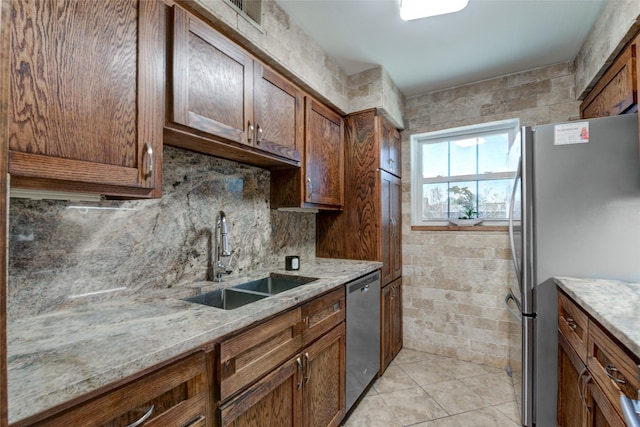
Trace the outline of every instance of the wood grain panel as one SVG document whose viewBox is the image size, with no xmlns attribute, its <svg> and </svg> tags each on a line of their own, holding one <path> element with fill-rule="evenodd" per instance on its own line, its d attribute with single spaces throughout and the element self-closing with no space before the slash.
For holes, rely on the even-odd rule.
<svg viewBox="0 0 640 427">
<path fill-rule="evenodd" d="M 637 103 L 637 84 L 636 67 L 635 46 L 629 46 L 606 72 L 586 98 L 581 105 L 581 114 L 584 119 L 614 115 L 620 114 L 624 113 Z"/>
<path fill-rule="evenodd" d="M 604 394 L 618 413 L 621 413 L 619 399 L 620 392 L 633 399 L 637 399 L 637 393 L 640 388 L 640 381 L 637 376 L 640 363 L 640 359 L 625 351 L 622 346 L 617 343 L 611 338 L 594 322 L 589 322 L 587 367 L 600 386 Z M 613 376 L 616 380 L 610 378 L 607 373 Z"/>
<path fill-rule="evenodd" d="M 561 332 L 558 336 L 559 343 L 558 354 L 558 426 L 565 427 L 583 427 L 587 416 L 580 395 L 582 392 L 578 385 L 579 378 L 586 373 L 586 366 Z"/>
<path fill-rule="evenodd" d="M 268 375 L 228 404 L 222 406 L 220 410 L 221 426 L 248 427 L 272 426 L 295 427 L 300 427 L 302 423 L 302 394 L 297 385 L 301 380 L 297 362 L 295 357 Z"/>
<path fill-rule="evenodd" d="M 597 384 L 591 383 L 589 387 L 591 398 L 591 404 L 590 406 L 592 413 L 589 418 L 589 427 L 626 427 L 626 423 L 622 419 L 619 413 L 615 409 Z"/>
<path fill-rule="evenodd" d="M 582 362 L 586 364 L 587 357 L 588 317 L 576 304 L 563 293 L 559 291 L 558 296 L 558 328 L 564 335 L 580 358 Z"/>
<path fill-rule="evenodd" d="M 273 369 L 301 348 L 301 310 L 299 308 L 277 316 L 266 322 L 249 329 L 220 343 L 220 400 L 224 401 L 265 374 Z"/>
<path fill-rule="evenodd" d="M 253 58 L 245 51 L 208 25 L 193 16 L 175 4 L 173 10 L 173 62 L 171 83 L 172 107 L 171 121 L 224 140 L 253 145 L 253 135 L 248 126 L 253 124 Z"/>
<path fill-rule="evenodd" d="M 379 200 L 380 186 L 376 171 L 378 164 L 378 157 L 375 149 L 377 137 L 377 131 L 374 109 L 361 114 L 347 116 L 345 123 L 345 180 L 344 187 L 345 205 L 342 213 L 321 213 L 317 215 L 316 252 L 319 257 L 342 257 L 350 259 L 381 260 L 380 223 Z"/>
<path fill-rule="evenodd" d="M 305 173 L 306 177 L 305 194 L 306 203 L 312 203 L 342 207 L 343 203 L 344 150 L 343 143 L 343 121 L 341 117 L 321 104 L 309 98 L 307 102 L 307 110 L 305 150 Z"/>
<path fill-rule="evenodd" d="M 92 2 L 78 0 L 65 2 L 59 1 L 39 2 L 13 1 L 11 45 L 11 107 L 9 123 L 9 144 L 10 150 L 128 167 L 137 167 L 137 121 L 136 96 L 137 56 L 137 2 L 133 0 L 115 0 L 107 2 Z"/>
<path fill-rule="evenodd" d="M 327 332 L 337 325 L 345 320 L 345 313 L 346 309 L 345 302 L 345 287 L 340 288 L 323 296 L 316 298 L 312 301 L 303 305 L 301 309 L 304 327 L 302 331 L 303 337 L 303 346 L 307 345 Z"/>
<path fill-rule="evenodd" d="M 245 120 L 244 113 L 244 64 L 238 62 L 202 39 L 190 32 L 189 37 L 189 91 L 188 95 L 190 111 L 196 116 L 205 117 L 228 125 L 236 129 L 243 129 Z"/>
<path fill-rule="evenodd" d="M 303 146 L 304 130 L 304 114 L 303 95 L 300 89 L 269 68 L 256 61 L 254 65 L 254 118 L 256 122 L 256 146 L 279 155 L 299 161 L 301 157 L 300 152 Z"/>
<path fill-rule="evenodd" d="M 305 353 L 308 362 L 305 368 L 304 401 L 303 411 L 304 409 L 305 426 L 314 427 L 334 427 L 338 426 L 345 413 L 345 385 L 344 380 L 346 372 L 345 343 L 346 332 L 345 323 L 341 324 L 325 335 L 307 349 Z"/>
<path fill-rule="evenodd" d="M 127 425 L 139 419 L 153 405 L 154 409 L 148 425 L 179 426 L 168 420 L 185 420 L 189 422 L 206 415 L 206 402 L 208 394 L 204 353 L 201 352 L 156 371 L 140 379 L 127 384 L 102 396 L 81 404 L 67 411 L 39 422 L 18 423 L 15 425 L 52 426 L 63 427 L 85 425 L 114 426 Z"/>
<path fill-rule="evenodd" d="M 7 319 L 7 244 L 3 244 L 0 248 L 0 292 L 0 427 L 7 427 L 8 423 L 7 353 L 7 337 L 6 333 Z M 0 241 L 7 242 L 7 225 L 8 201 L 7 196 L 9 191 L 7 179 L 8 173 L 8 142 L 7 138 L 8 130 L 7 120 L 0 120 L 0 219 Z M 0 75 L 7 76 L 9 71 L 9 34 L 10 28 L 6 23 L 11 12 L 11 2 L 0 2 Z M 8 118 L 8 102 L 9 90 L 8 79 L 0 77 L 0 117 Z"/>
</svg>

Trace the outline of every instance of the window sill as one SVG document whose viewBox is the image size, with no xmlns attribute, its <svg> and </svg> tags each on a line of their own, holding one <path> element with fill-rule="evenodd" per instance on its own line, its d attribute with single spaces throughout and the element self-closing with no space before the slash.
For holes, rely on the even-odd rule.
<svg viewBox="0 0 640 427">
<path fill-rule="evenodd" d="M 411 231 L 462 231 L 485 232 L 508 232 L 508 226 L 504 225 L 485 225 L 467 226 L 445 225 L 434 225 L 432 226 L 411 226 Z"/>
</svg>

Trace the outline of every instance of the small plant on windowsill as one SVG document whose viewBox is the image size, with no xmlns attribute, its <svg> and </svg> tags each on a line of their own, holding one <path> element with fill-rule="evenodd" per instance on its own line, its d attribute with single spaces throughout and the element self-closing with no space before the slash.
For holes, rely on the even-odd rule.
<svg viewBox="0 0 640 427">
<path fill-rule="evenodd" d="M 456 185 L 450 188 L 450 190 L 453 203 L 459 206 L 461 210 L 457 219 L 449 219 L 450 222 L 459 226 L 472 226 L 480 223 L 484 220 L 478 217 L 478 213 L 475 204 L 475 194 L 467 187 L 461 187 Z"/>
</svg>

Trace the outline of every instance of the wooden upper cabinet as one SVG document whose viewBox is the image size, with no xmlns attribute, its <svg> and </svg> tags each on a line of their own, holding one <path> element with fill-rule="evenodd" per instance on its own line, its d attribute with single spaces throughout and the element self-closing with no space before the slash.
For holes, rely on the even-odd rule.
<svg viewBox="0 0 640 427">
<path fill-rule="evenodd" d="M 333 206 L 341 208 L 344 202 L 344 189 L 343 185 L 344 167 L 344 127 L 342 117 L 313 99 L 307 97 L 306 106 L 305 171 L 305 203 Z"/>
<path fill-rule="evenodd" d="M 173 121 L 198 131 L 243 144 L 253 145 L 253 59 L 249 54 L 208 25 L 188 13 L 180 7 L 174 6 L 172 98 Z"/>
<path fill-rule="evenodd" d="M 178 6 L 173 6 L 173 18 L 172 73 L 169 86 L 171 98 L 167 125 L 165 129 L 168 144 L 190 149 L 203 153 L 264 167 L 300 166 L 301 157 L 300 150 L 304 138 L 303 108 L 303 95 L 300 89 L 268 67 L 257 60 L 244 49 L 207 24 Z"/>
<path fill-rule="evenodd" d="M 377 115 L 378 123 L 378 131 L 380 158 L 379 167 L 384 170 L 397 176 L 401 176 L 400 167 L 401 140 L 399 131 L 386 119 L 382 115 Z"/>
<path fill-rule="evenodd" d="M 43 2 L 14 0 L 5 22 L 10 35 L 9 113 L 8 122 L 9 167 L 14 187 L 91 192 L 102 194 L 136 197 L 159 197 L 161 193 L 162 115 L 165 76 L 164 7 L 160 1 L 111 0 L 107 2 L 54 0 Z"/>
<path fill-rule="evenodd" d="M 300 161 L 304 135 L 304 95 L 300 89 L 266 66 L 255 61 L 254 66 L 254 100 L 255 140 L 256 146 L 262 150 L 270 152 L 280 156 Z"/>
<path fill-rule="evenodd" d="M 586 119 L 627 113 L 637 111 L 637 90 L 638 86 L 637 51 L 640 36 L 623 51 L 596 84 L 581 104 L 580 109 L 582 118 Z"/>
</svg>

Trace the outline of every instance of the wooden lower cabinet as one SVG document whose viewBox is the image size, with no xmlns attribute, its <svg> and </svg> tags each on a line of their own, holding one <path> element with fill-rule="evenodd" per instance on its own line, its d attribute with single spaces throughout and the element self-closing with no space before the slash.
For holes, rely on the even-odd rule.
<svg viewBox="0 0 640 427">
<path fill-rule="evenodd" d="M 122 427 L 131 425 L 144 418 L 140 425 L 147 427 L 194 427 L 212 425 L 212 417 L 208 416 L 210 406 L 206 364 L 204 351 L 193 355 L 167 366 L 159 368 L 137 380 L 132 381 L 94 398 L 81 403 L 67 410 L 40 420 L 26 419 L 11 425 L 15 427 L 22 426 L 105 426 Z"/>
<path fill-rule="evenodd" d="M 586 405 L 586 401 L 584 401 L 585 383 L 588 377 L 586 374 L 586 367 L 582 362 L 563 334 L 559 332 L 558 359 L 558 427 L 583 427 L 588 415 Z"/>
<path fill-rule="evenodd" d="M 338 426 L 345 413 L 345 343 L 346 331 L 344 321 L 332 330 L 232 400 L 220 408 L 221 427 L 261 426 L 266 427 L 276 426 L 283 427 L 289 426 L 320 427 Z"/>
<path fill-rule="evenodd" d="M 402 284 L 400 278 L 381 288 L 381 366 L 379 376 L 383 373 L 393 359 L 398 354 L 402 347 Z"/>
<path fill-rule="evenodd" d="M 625 427 L 619 404 L 620 393 L 636 400 L 640 384 L 638 377 L 640 358 L 632 354 L 603 329 L 601 325 L 581 309 L 576 303 L 563 293 L 559 291 L 558 376 L 558 427 Z"/>
</svg>

